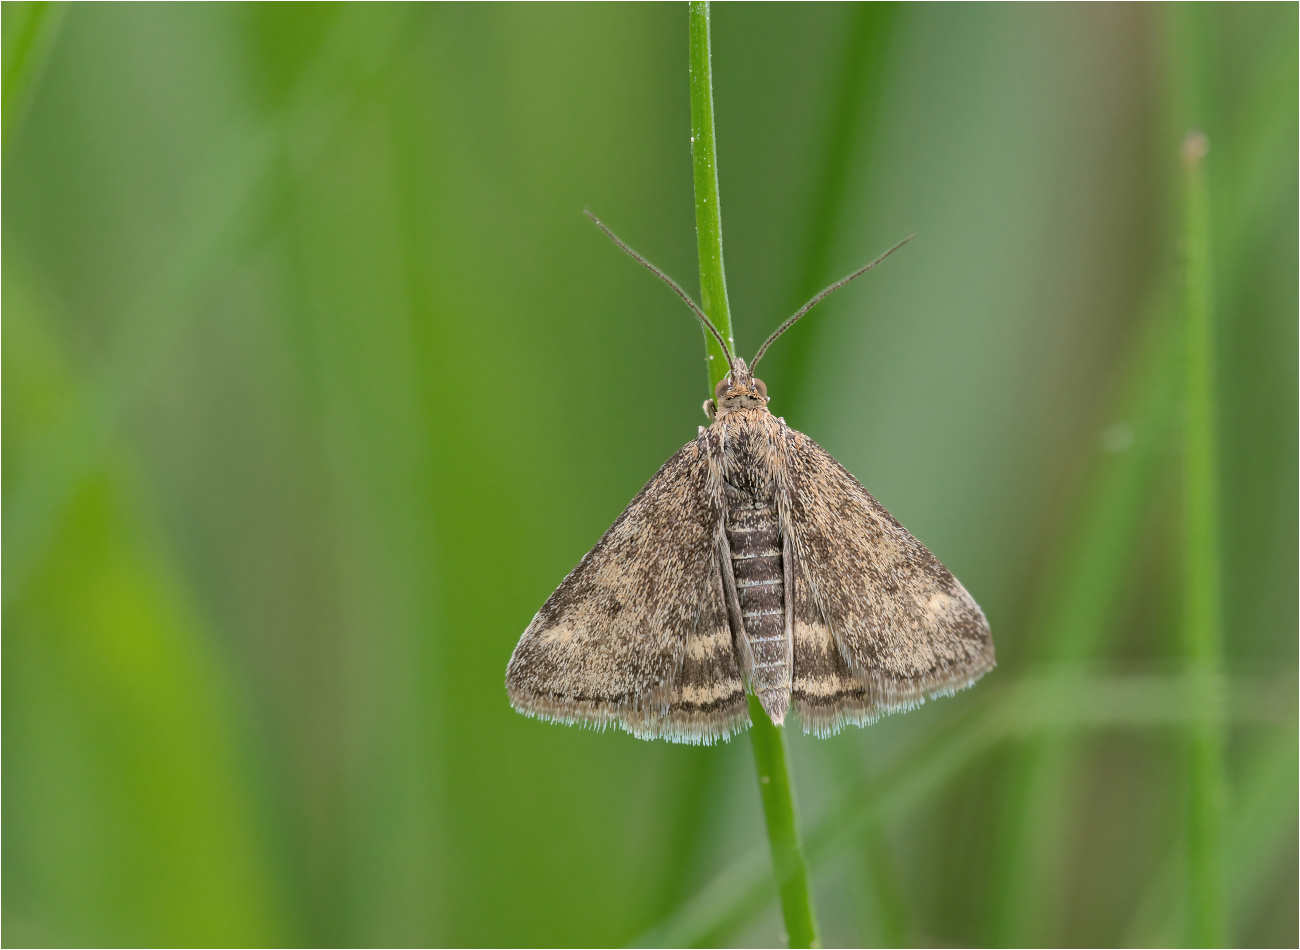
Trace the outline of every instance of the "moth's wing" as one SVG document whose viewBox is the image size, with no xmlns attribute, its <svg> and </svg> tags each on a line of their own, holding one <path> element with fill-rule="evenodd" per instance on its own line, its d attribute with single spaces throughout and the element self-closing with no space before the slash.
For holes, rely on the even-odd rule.
<svg viewBox="0 0 1300 950">
<path fill-rule="evenodd" d="M 672 741 L 706 745 L 727 738 L 749 726 L 750 720 L 743 679 L 739 670 L 725 603 L 725 597 L 719 561 L 716 556 L 711 559 L 699 620 L 687 638 L 684 659 L 670 695 L 666 714 L 646 723 L 646 728 L 633 728 L 624 720 L 624 728 L 644 738 L 662 737 Z"/>
<path fill-rule="evenodd" d="M 964 689 L 995 665 L 992 638 L 983 612 L 953 575 L 876 501 L 855 478 L 809 437 L 788 428 L 788 525 L 795 547 L 793 697 L 805 730 L 822 735 L 833 733 L 847 723 L 865 724 L 888 712 L 912 707 L 931 697 Z"/>
<path fill-rule="evenodd" d="M 794 599 L 793 624 L 793 670 L 791 692 L 804 731 L 824 738 L 835 734 L 846 724 L 866 725 L 874 721 L 887 710 L 880 709 L 865 680 L 854 675 L 811 593 L 804 571 L 795 570 L 793 580 Z"/>
<path fill-rule="evenodd" d="M 507 669 L 506 686 L 513 707 L 529 716 L 599 727 L 616 724 L 639 737 L 708 743 L 748 724 L 743 688 L 730 651 L 730 634 L 714 550 L 722 519 L 721 501 L 710 488 L 708 439 L 702 437 L 684 447 L 667 461 L 541 608 L 519 641 Z"/>
</svg>

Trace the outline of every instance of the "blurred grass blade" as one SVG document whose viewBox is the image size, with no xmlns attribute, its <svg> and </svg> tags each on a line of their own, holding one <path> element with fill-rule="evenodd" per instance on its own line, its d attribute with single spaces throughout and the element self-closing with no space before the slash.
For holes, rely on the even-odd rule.
<svg viewBox="0 0 1300 950">
<path fill-rule="evenodd" d="M 1170 4 L 1168 19 L 1172 73 L 1171 112 L 1182 137 L 1179 199 L 1181 269 L 1180 331 L 1182 335 L 1181 372 L 1181 646 L 1192 675 L 1196 677 L 1204 719 L 1189 723 L 1186 738 L 1187 792 L 1184 835 L 1184 942 L 1189 946 L 1220 947 L 1226 937 L 1221 858 L 1226 782 L 1224 771 L 1224 737 L 1216 712 L 1222 699 L 1213 688 L 1221 662 L 1221 566 L 1219 562 L 1215 362 L 1209 189 L 1206 162 L 1210 143 L 1203 131 L 1210 110 L 1204 76 L 1208 39 L 1206 11 L 1187 3 Z"/>
<path fill-rule="evenodd" d="M 1078 664 L 1103 655 L 1122 599 L 1131 578 L 1136 546 L 1169 447 L 1178 380 L 1179 338 L 1163 293 L 1157 297 L 1138 335 L 1112 424 L 1102 433 L 1093 473 L 1066 536 L 1063 552 L 1055 564 L 1038 617 L 1028 627 L 1042 642 L 1041 660 L 1054 665 Z M 1015 946 L 1049 942 L 1061 879 L 1060 858 L 1067 821 L 1069 775 L 1077 752 L 1076 743 L 1068 741 L 1031 741 L 1016 753 L 1003 801 L 1005 831 L 1000 838 L 990 939 L 992 945 Z"/>
<path fill-rule="evenodd" d="M 3 532 L 6 560 L 0 597 L 6 601 L 20 591 L 45 554 L 66 505 L 116 434 L 122 417 L 163 365 L 168 353 L 198 313 L 198 298 L 230 265 L 236 245 L 256 222 L 258 212 L 254 200 L 281 159 L 309 160 L 312 148 L 323 142 L 351 108 L 352 98 L 335 96 L 331 83 L 345 58 L 358 56 L 354 21 L 345 16 L 298 84 L 280 119 L 300 134 L 292 157 L 288 140 L 276 123 L 232 128 L 192 176 L 185 203 L 190 210 L 187 230 L 170 245 L 170 256 L 158 263 L 155 280 L 140 289 L 124 311 L 126 315 L 96 373 L 78 384 L 80 410 L 49 431 L 28 451 L 13 489 L 4 495 Z M 369 53 L 379 59 L 397 37 L 388 32 Z"/>
<path fill-rule="evenodd" d="M 41 564 L 22 594 L 4 605 L 5 808 L 24 817 L 6 826 L 4 912 L 5 942 L 17 945 L 271 945 L 287 940 L 286 902 L 266 838 L 242 733 L 242 715 L 228 669 L 195 616 L 193 603 L 132 503 L 143 495 L 132 466 L 116 453 L 105 453 L 83 477 Z M 73 363 L 49 329 L 56 322 L 11 262 L 6 264 L 5 364 L 5 447 L 21 458 L 28 438 L 76 401 Z"/>
<path fill-rule="evenodd" d="M 6 155 L 21 125 L 66 12 L 65 3 L 36 0 L 36 2 L 5 4 L 3 45 L 4 49 L 3 79 L 0 88 L 0 148 Z"/>
<path fill-rule="evenodd" d="M 217 249 L 232 238 L 231 227 L 241 220 L 247 196 L 269 166 L 271 153 L 264 140 L 235 134 L 195 178 L 193 228 L 174 244 L 172 259 L 160 263 L 158 280 L 142 291 L 97 375 L 75 384 L 79 409 L 42 436 L 21 461 L 15 487 L 4 495 L 3 530 L 6 559 L 3 577 L 3 601 L 14 598 L 37 570 L 57 532 L 61 517 L 85 478 L 93 472 L 117 430 L 123 412 L 143 390 L 188 322 L 175 315 L 193 315 L 196 309 L 190 298 L 214 275 L 214 263 L 225 259 Z"/>
<path fill-rule="evenodd" d="M 1225 884 L 1228 931 L 1231 943 L 1242 944 L 1249 941 L 1249 926 L 1260 914 L 1267 899 L 1269 870 L 1276 865 L 1296 836 L 1297 773 L 1300 769 L 1299 737 L 1294 729 L 1278 729 L 1254 749 L 1242 770 L 1234 808 L 1227 825 L 1222 854 L 1223 879 Z"/>
<path fill-rule="evenodd" d="M 1221 607 L 1217 503 L 1213 325 L 1209 233 L 1209 199 L 1205 160 L 1208 144 L 1203 134 L 1194 131 L 1184 140 L 1185 192 L 1184 404 L 1183 567 L 1183 634 L 1186 653 L 1198 686 L 1199 706 L 1205 716 L 1189 727 L 1189 797 L 1187 821 L 1188 907 L 1192 943 L 1199 946 L 1222 946 L 1224 928 L 1220 858 L 1222 813 L 1224 804 L 1223 741 L 1221 725 L 1215 711 L 1220 699 L 1215 688 L 1221 649 Z"/>
<path fill-rule="evenodd" d="M 848 7 L 840 66 L 832 89 L 833 99 L 823 136 L 822 152 L 817 165 L 803 254 L 790 298 L 792 308 L 807 299 L 836 275 L 831 273 L 831 254 L 838 244 L 853 171 L 870 162 L 888 62 L 905 8 L 895 4 L 858 2 Z M 875 824 L 863 832 L 858 881 L 870 893 L 858 915 L 882 943 L 899 947 L 908 943 L 912 925 L 888 839 Z M 824 320 L 802 326 L 798 332 L 786 334 L 769 374 L 779 377 L 785 413 L 793 418 L 801 415 L 808 402 L 812 354 Z"/>
<path fill-rule="evenodd" d="M 790 298 L 792 308 L 801 304 L 838 275 L 831 272 L 831 255 L 839 240 L 852 172 L 869 161 L 891 45 L 898 35 L 904 8 L 895 4 L 860 2 L 850 8 L 841 64 L 818 165 L 804 249 Z M 775 353 L 776 372 L 783 375 L 782 399 L 791 418 L 797 417 L 806 404 L 813 350 L 822 321 L 807 321 L 795 332 L 788 333 Z"/>
</svg>

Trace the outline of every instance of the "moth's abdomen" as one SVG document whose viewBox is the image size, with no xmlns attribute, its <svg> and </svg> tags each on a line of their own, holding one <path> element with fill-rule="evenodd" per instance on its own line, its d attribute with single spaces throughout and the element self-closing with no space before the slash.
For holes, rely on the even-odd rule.
<svg viewBox="0 0 1300 950">
<path fill-rule="evenodd" d="M 770 499 L 757 500 L 748 492 L 729 491 L 726 531 L 731 551 L 733 570 L 744 631 L 753 655 L 752 687 L 774 722 L 781 722 L 787 707 L 791 680 L 790 652 L 785 623 L 785 600 L 782 546 L 776 509 Z"/>
</svg>

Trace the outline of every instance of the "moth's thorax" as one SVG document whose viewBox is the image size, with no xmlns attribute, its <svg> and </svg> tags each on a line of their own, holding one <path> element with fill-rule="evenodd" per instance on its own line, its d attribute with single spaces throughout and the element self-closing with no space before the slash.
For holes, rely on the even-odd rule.
<svg viewBox="0 0 1300 950">
<path fill-rule="evenodd" d="M 770 498 L 775 487 L 776 451 L 779 447 L 779 424 L 764 407 L 720 411 L 711 428 L 718 432 L 722 473 L 729 486 L 763 498 Z"/>
<path fill-rule="evenodd" d="M 782 479 L 782 470 L 787 467 L 787 450 L 783 424 L 764 408 L 731 411 L 719 414 L 708 431 L 713 445 L 714 458 L 727 485 L 765 499 L 772 497 Z"/>
</svg>

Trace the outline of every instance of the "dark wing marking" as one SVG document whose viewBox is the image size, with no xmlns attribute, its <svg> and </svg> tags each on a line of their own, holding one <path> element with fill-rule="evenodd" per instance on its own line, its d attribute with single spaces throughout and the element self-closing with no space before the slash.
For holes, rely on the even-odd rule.
<svg viewBox="0 0 1300 950">
<path fill-rule="evenodd" d="M 834 733 L 847 723 L 865 724 L 886 713 L 912 707 L 932 697 L 965 688 L 994 666 L 994 650 L 986 618 L 976 603 L 946 568 L 896 521 L 840 464 L 807 436 L 789 429 L 788 527 L 795 547 L 793 696 L 805 730 L 821 735 Z"/>
<path fill-rule="evenodd" d="M 513 707 L 530 716 L 599 727 L 615 724 L 640 737 L 699 743 L 727 736 L 748 723 L 747 707 L 734 658 L 714 551 L 723 513 L 710 487 L 707 441 L 699 438 L 670 458 L 542 607 L 521 638 L 507 667 L 506 686 Z"/>
</svg>

